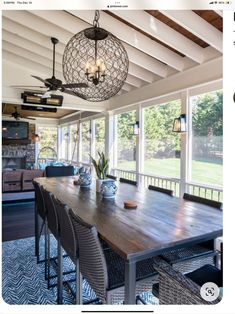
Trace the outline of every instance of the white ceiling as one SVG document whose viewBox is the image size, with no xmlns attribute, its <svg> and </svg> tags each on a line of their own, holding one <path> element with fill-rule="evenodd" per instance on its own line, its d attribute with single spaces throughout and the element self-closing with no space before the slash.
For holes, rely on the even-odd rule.
<svg viewBox="0 0 235 314">
<path fill-rule="evenodd" d="M 150 85 L 196 68 L 213 60 L 221 58 L 222 52 L 222 33 L 195 13 L 191 11 L 161 11 L 161 13 L 189 31 L 208 44 L 207 48 L 203 48 L 183 35 L 144 11 L 127 11 L 114 11 L 118 17 L 171 47 L 185 56 L 182 56 L 157 42 L 130 26 L 104 12 L 100 12 L 100 26 L 106 29 L 122 40 L 128 54 L 130 62 L 128 77 L 119 94 L 123 100 L 123 95 L 132 94 Z M 52 73 L 52 46 L 49 37 L 57 37 L 60 42 L 56 47 L 56 76 L 64 81 L 62 73 L 62 58 L 65 45 L 74 34 L 91 25 L 94 17 L 94 11 L 19 11 L 3 11 L 2 28 L 3 72 L 3 98 L 4 102 L 20 101 L 19 96 L 21 91 L 10 86 L 17 85 L 40 85 L 36 79 L 32 78 L 31 74 L 40 76 L 44 78 L 51 77 Z M 72 96 L 65 95 L 65 105 L 69 108 L 94 111 L 102 111 L 110 107 L 109 102 L 91 103 Z"/>
</svg>

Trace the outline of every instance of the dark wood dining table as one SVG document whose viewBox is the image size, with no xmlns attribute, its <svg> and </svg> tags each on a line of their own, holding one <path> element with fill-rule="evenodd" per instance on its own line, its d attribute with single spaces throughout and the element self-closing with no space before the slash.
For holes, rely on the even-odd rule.
<svg viewBox="0 0 235 314">
<path fill-rule="evenodd" d="M 173 249 L 191 246 L 195 244 L 207 241 L 212 240 L 222 235 L 222 212 L 219 210 L 206 205 L 196 203 L 139 187 L 134 186 L 124 183 L 118 183 L 118 188 L 117 193 L 114 199 L 103 199 L 100 193 L 96 192 L 94 181 L 90 188 L 82 188 L 73 183 L 76 177 L 61 177 L 45 178 L 34 179 L 41 185 L 51 192 L 62 202 L 70 207 L 79 216 L 88 223 L 96 226 L 100 236 L 108 243 L 110 247 L 120 255 L 125 261 L 125 304 L 135 304 L 136 262 L 142 260 L 159 255 Z M 135 200 L 138 205 L 136 209 L 124 209 L 124 202 L 127 200 Z"/>
</svg>

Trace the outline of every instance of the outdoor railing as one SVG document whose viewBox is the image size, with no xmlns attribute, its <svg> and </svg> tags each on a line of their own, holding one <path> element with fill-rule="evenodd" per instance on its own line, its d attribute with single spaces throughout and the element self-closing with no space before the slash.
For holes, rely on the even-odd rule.
<svg viewBox="0 0 235 314">
<path fill-rule="evenodd" d="M 148 187 L 149 185 L 153 185 L 156 186 L 173 190 L 175 196 L 179 196 L 179 193 L 180 179 L 167 177 L 155 176 L 142 173 L 137 174 L 135 171 L 126 170 L 115 168 L 113 169 L 112 170 L 112 174 L 118 177 L 118 178 L 122 177 L 123 178 L 140 182 L 143 186 Z"/>
<path fill-rule="evenodd" d="M 197 196 L 213 200 L 221 202 L 223 202 L 223 189 L 219 187 L 215 186 L 210 186 L 191 182 L 186 184 L 187 188 L 187 192 L 196 196 Z"/>
<path fill-rule="evenodd" d="M 139 174 L 140 180 L 145 187 L 147 187 L 150 185 L 151 185 L 172 190 L 173 190 L 173 194 L 178 197 L 179 197 L 179 191 L 180 183 L 180 179 L 167 177 L 155 176 L 150 175 L 141 173 Z"/>
<path fill-rule="evenodd" d="M 179 198 L 180 192 L 180 179 L 176 178 L 157 176 L 141 173 L 138 174 L 134 171 L 115 168 L 110 172 L 119 178 L 121 177 L 132 180 L 140 182 L 143 186 L 148 187 L 148 185 L 152 185 L 173 190 L 175 196 Z M 209 199 L 222 202 L 223 200 L 223 191 L 221 187 L 210 186 L 191 182 L 186 184 L 186 192 L 196 196 L 198 196 Z"/>
<path fill-rule="evenodd" d="M 174 196 L 179 197 L 180 195 L 180 179 L 176 178 L 157 176 L 147 174 L 143 173 L 137 173 L 133 170 L 126 170 L 117 168 L 113 168 L 110 173 L 119 178 L 120 177 L 138 182 L 145 187 L 152 185 L 173 190 Z M 223 189 L 217 186 L 212 186 L 191 182 L 186 184 L 186 192 L 191 194 L 197 196 L 221 202 L 223 201 Z M 80 167 L 83 166 L 89 169 L 91 168 L 91 165 L 87 163 L 64 160 L 61 159 L 61 161 L 65 161 L 71 163 L 72 165 Z"/>
</svg>

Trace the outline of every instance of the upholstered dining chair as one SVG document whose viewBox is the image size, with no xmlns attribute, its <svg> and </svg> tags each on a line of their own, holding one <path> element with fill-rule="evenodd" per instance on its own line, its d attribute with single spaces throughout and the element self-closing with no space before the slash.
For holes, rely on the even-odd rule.
<svg viewBox="0 0 235 314">
<path fill-rule="evenodd" d="M 119 180 L 120 182 L 129 184 L 137 186 L 137 181 L 127 179 L 123 178 L 120 178 Z"/>
<path fill-rule="evenodd" d="M 71 166 L 47 166 L 45 169 L 45 176 L 48 177 L 52 177 L 69 176 L 73 176 L 74 174 L 74 167 L 70 165 Z"/>
<path fill-rule="evenodd" d="M 118 303 L 124 300 L 124 288 L 125 266 L 125 261 L 116 253 L 112 250 L 103 250 L 99 239 L 96 227 L 85 222 L 70 209 L 69 212 L 76 236 L 79 249 L 80 268 L 82 275 L 87 281 L 98 297 L 103 303 L 108 304 Z M 145 291 L 151 291 L 152 283 L 157 279 L 157 275 L 153 268 L 153 259 L 149 259 L 137 263 L 136 268 L 136 274 L 137 278 L 136 287 L 136 293 L 139 294 Z"/>
<path fill-rule="evenodd" d="M 206 265 L 190 273 L 184 274 L 176 270 L 169 264 L 165 261 L 159 257 L 155 258 L 154 267 L 159 274 L 159 282 L 154 284 L 152 292 L 159 299 L 159 303 L 164 305 L 175 304 L 173 305 L 194 304 L 217 304 L 221 299 L 220 294 L 217 300 L 209 302 L 203 299 L 200 293 L 201 286 L 207 282 L 212 282 L 216 284 L 219 288 L 223 288 L 222 273 L 222 269 L 219 269 L 214 266 L 210 265 Z"/>
<path fill-rule="evenodd" d="M 150 186 L 149 184 L 148 189 L 151 190 L 163 193 L 168 195 L 173 196 L 173 190 L 168 189 L 155 186 L 151 185 Z"/>
</svg>

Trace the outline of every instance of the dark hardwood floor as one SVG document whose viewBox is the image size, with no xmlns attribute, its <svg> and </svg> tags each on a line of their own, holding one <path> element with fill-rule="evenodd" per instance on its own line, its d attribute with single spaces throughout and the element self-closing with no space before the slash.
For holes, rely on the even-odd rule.
<svg viewBox="0 0 235 314">
<path fill-rule="evenodd" d="M 23 202 L 3 204 L 2 207 L 2 241 L 9 241 L 29 237 L 34 236 L 34 202 L 27 201 L 29 202 Z"/>
</svg>

